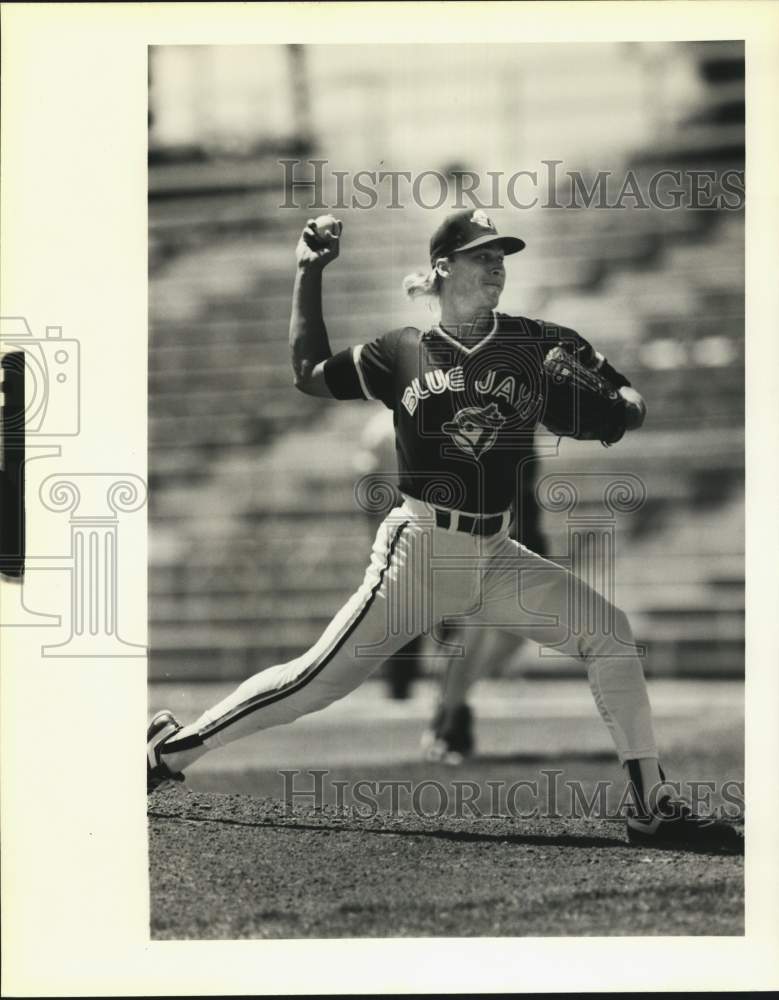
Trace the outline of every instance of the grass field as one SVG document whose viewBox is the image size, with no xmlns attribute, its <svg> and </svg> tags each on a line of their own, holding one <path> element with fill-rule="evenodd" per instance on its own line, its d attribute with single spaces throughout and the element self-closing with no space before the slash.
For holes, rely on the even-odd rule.
<svg viewBox="0 0 779 1000">
<path fill-rule="evenodd" d="M 162 939 L 439 936 L 682 935 L 741 935 L 743 928 L 743 859 L 630 848 L 618 813 L 622 774 L 584 682 L 483 681 L 476 693 L 478 755 L 458 769 L 421 761 L 418 742 L 434 700 L 434 686 L 422 683 L 411 702 L 390 702 L 379 682 L 369 682 L 344 701 L 291 726 L 260 733 L 207 756 L 190 771 L 186 785 L 163 788 L 149 799 L 149 844 L 153 937 Z M 743 781 L 743 703 L 740 683 L 657 681 L 650 688 L 666 770 L 673 780 Z M 153 686 L 149 710 L 166 705 L 187 721 L 226 691 L 225 686 Z M 607 783 L 594 818 L 572 815 L 576 787 L 590 799 L 599 781 Z M 516 789 L 518 779 L 538 784 Z"/>
</svg>

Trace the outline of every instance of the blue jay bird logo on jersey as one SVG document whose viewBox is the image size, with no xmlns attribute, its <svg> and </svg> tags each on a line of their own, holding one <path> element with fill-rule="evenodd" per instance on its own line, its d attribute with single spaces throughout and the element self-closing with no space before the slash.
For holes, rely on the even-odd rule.
<svg viewBox="0 0 779 1000">
<path fill-rule="evenodd" d="M 478 458 L 495 444 L 498 432 L 505 422 L 506 418 L 502 416 L 496 404 L 492 403 L 485 407 L 467 407 L 457 412 L 452 420 L 443 424 L 442 430 L 451 436 L 456 446 L 473 457 Z"/>
</svg>

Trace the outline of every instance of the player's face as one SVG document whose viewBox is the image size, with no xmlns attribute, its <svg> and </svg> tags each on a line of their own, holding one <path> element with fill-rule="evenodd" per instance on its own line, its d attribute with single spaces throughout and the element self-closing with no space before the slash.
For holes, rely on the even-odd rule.
<svg viewBox="0 0 779 1000">
<path fill-rule="evenodd" d="M 475 308 L 496 308 L 505 283 L 504 251 L 500 246 L 487 244 L 473 249 L 453 254 L 451 258 L 451 270 L 452 290 L 457 297 L 468 302 Z"/>
</svg>

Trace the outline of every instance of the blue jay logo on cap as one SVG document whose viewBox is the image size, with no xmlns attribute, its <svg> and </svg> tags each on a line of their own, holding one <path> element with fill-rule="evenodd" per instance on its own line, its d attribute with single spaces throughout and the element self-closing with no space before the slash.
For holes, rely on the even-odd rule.
<svg viewBox="0 0 779 1000">
<path fill-rule="evenodd" d="M 495 227 L 491 220 L 481 208 L 474 211 L 474 212 L 469 221 L 487 229 L 495 231 Z"/>
</svg>

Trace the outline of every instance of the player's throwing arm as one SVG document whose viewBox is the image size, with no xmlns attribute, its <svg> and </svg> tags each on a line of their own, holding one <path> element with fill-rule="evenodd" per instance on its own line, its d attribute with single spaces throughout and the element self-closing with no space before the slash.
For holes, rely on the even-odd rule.
<svg viewBox="0 0 779 1000">
<path fill-rule="evenodd" d="M 324 268 L 339 256 L 342 223 L 329 215 L 309 220 L 302 232 L 295 250 L 297 267 L 294 281 L 289 336 L 290 349 L 296 387 L 306 394 L 325 397 L 331 396 L 324 377 L 324 362 L 332 356 L 322 311 L 322 275 Z"/>
</svg>

